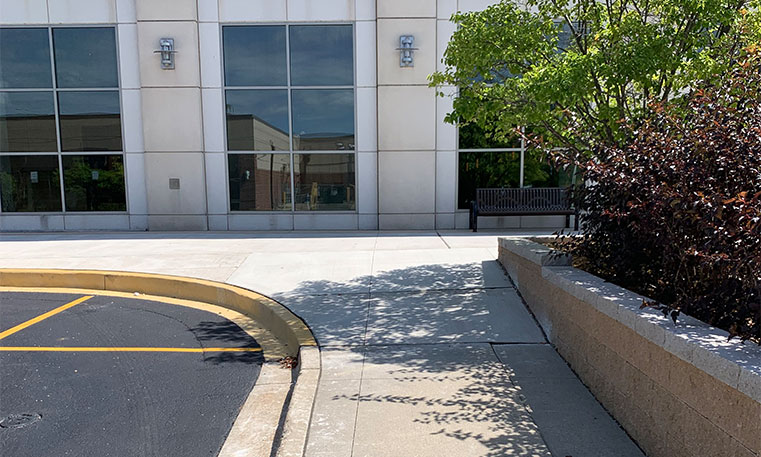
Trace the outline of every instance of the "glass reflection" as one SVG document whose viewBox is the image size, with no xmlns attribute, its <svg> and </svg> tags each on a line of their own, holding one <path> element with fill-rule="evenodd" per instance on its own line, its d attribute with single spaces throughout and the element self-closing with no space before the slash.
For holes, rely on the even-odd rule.
<svg viewBox="0 0 761 457">
<path fill-rule="evenodd" d="M 355 160 L 353 154 L 294 154 L 295 209 L 305 211 L 325 211 L 354 210 L 356 206 L 355 177 Z"/>
<path fill-rule="evenodd" d="M 228 150 L 269 151 L 288 151 L 290 147 L 288 128 L 288 99 L 286 90 L 227 90 L 226 95 L 226 110 Z"/>
<path fill-rule="evenodd" d="M 321 90 L 292 90 L 293 139 L 295 150 L 354 150 L 355 146 L 354 125 L 354 92 L 350 89 L 335 89 Z"/>
<path fill-rule="evenodd" d="M 505 140 L 496 140 L 488 136 L 485 130 L 474 124 L 467 124 L 459 127 L 459 149 L 483 149 L 506 148 L 521 148 L 521 140 L 517 134 L 512 138 Z"/>
<path fill-rule="evenodd" d="M 119 96 L 118 91 L 101 91 L 73 92 L 67 92 L 58 93 L 61 142 L 62 151 L 66 152 L 89 151 L 121 151 L 122 147 Z"/>
<path fill-rule="evenodd" d="M 0 156 L 0 198 L 3 212 L 25 212 L 62 211 L 61 200 L 58 161 L 58 156 Z"/>
<path fill-rule="evenodd" d="M 526 150 L 524 158 L 524 187 L 567 187 L 573 183 L 573 169 L 564 169 L 554 165 L 546 155 L 539 151 L 533 150 Z"/>
<path fill-rule="evenodd" d="M 470 202 L 475 199 L 477 188 L 516 188 L 520 186 L 520 152 L 459 152 L 458 197 L 458 209 L 470 209 Z"/>
<path fill-rule="evenodd" d="M 289 154 L 232 154 L 228 156 L 229 175 L 230 209 L 234 211 L 271 211 L 290 210 L 291 206 L 290 194 L 291 190 L 290 161 Z"/>
<path fill-rule="evenodd" d="M 57 86 L 63 88 L 99 88 L 118 87 L 115 33 L 113 28 L 67 28 L 53 28 L 53 38 Z"/>
<path fill-rule="evenodd" d="M 304 86 L 341 85 L 352 85 L 354 80 L 353 73 L 353 31 L 351 25 L 304 25 L 304 26 L 290 26 L 291 76 L 291 84 Z"/>
<path fill-rule="evenodd" d="M 223 28 L 223 38 L 225 81 L 226 86 L 283 86 L 287 85 L 286 43 L 285 26 L 228 26 Z"/>
<path fill-rule="evenodd" d="M 95 155 L 71 156 L 63 155 L 62 159 L 64 174 L 64 190 L 66 207 L 66 211 L 126 211 L 126 203 L 123 158 L 119 155 Z"/>
<path fill-rule="evenodd" d="M 44 152 L 57 151 L 53 92 L 0 92 L 0 152 Z"/>
<path fill-rule="evenodd" d="M 52 88 L 50 53 L 48 30 L 44 28 L 14 28 L 10 29 L 0 29 L 0 80 L 0 88 Z"/>
</svg>

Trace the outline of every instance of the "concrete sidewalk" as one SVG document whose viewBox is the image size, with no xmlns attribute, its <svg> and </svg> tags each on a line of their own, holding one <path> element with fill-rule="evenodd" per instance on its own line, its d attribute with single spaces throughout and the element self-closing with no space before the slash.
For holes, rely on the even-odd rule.
<svg viewBox="0 0 761 457">
<path fill-rule="evenodd" d="M 641 452 L 574 375 L 543 336 L 496 260 L 497 236 L 464 232 L 434 233 L 352 232 L 334 233 L 116 233 L 0 235 L 0 267 L 91 268 L 175 274 L 222 281 L 252 289 L 275 298 L 303 317 L 313 330 L 321 347 L 323 365 L 307 443 L 307 457 L 454 456 L 642 456 Z"/>
</svg>

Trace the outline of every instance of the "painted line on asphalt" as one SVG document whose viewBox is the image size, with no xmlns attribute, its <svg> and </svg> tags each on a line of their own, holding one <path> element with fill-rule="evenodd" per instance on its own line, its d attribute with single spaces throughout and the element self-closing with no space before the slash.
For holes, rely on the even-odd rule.
<svg viewBox="0 0 761 457">
<path fill-rule="evenodd" d="M 261 347 L 266 348 L 263 355 L 267 361 L 277 361 L 288 355 L 287 350 L 271 331 L 247 315 L 229 308 L 205 302 L 139 293 L 75 288 L 49 288 L 0 286 L 0 292 L 29 293 L 52 293 L 85 294 L 102 297 L 115 297 L 151 301 L 187 307 L 216 314 L 234 323 L 255 340 Z"/>
<path fill-rule="evenodd" d="M 188 353 L 223 352 L 261 352 L 263 348 L 182 348 L 160 347 L 39 347 L 33 346 L 29 347 L 13 346 L 7 347 L 0 347 L 0 352 L 102 352 L 165 352 Z"/>
<path fill-rule="evenodd" d="M 86 295 L 45 313 L 20 324 L 0 333 L 0 340 L 1 340 L 13 334 L 52 316 L 94 297 L 91 295 Z"/>
</svg>

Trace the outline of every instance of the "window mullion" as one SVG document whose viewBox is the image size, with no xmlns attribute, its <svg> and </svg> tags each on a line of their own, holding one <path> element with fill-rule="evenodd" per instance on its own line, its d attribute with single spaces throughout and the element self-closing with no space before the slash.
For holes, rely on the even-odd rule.
<svg viewBox="0 0 761 457">
<path fill-rule="evenodd" d="M 290 25 L 286 24 L 286 80 L 287 90 L 288 112 L 289 149 L 291 192 L 291 213 L 295 215 L 295 208 L 296 204 L 295 199 L 295 160 L 293 138 L 293 124 L 292 101 L 291 76 L 291 70 L 290 33 Z"/>
<path fill-rule="evenodd" d="M 62 147 L 60 125 L 60 118 L 57 88 L 57 83 L 55 65 L 55 61 L 53 37 L 53 29 L 49 26 L 48 31 L 51 66 L 50 64 L 53 90 L 53 94 L 55 121 L 57 152 L 57 158 L 59 170 L 59 180 L 61 204 L 61 211 L 66 214 L 63 165 L 61 155 Z"/>
<path fill-rule="evenodd" d="M 519 172 L 520 170 L 519 181 L 519 187 L 522 188 L 524 187 L 524 177 L 525 155 L 525 139 L 522 134 L 521 138 L 520 159 L 520 167 Z"/>
</svg>

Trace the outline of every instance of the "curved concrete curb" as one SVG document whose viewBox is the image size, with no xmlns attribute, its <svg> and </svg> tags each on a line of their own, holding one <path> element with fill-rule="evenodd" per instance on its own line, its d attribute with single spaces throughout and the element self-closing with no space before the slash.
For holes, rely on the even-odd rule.
<svg viewBox="0 0 761 457">
<path fill-rule="evenodd" d="M 48 269 L 0 269 L 0 286 L 55 288 L 74 288 L 146 294 L 190 300 L 218 305 L 247 315 L 271 331 L 286 347 L 286 355 L 296 357 L 301 346 L 316 346 L 316 342 L 310 330 L 303 321 L 278 302 L 252 291 L 235 286 L 207 280 L 166 275 L 112 271 Z"/>
<path fill-rule="evenodd" d="M 320 372 L 320 357 L 315 338 L 303 320 L 279 303 L 258 293 L 239 287 L 213 281 L 167 275 L 111 271 L 50 269 L 0 269 L 0 286 L 23 288 L 57 288 L 99 290 L 106 292 L 136 293 L 214 304 L 246 315 L 270 331 L 283 344 L 283 356 L 299 357 L 297 369 L 292 372 L 280 369 L 272 363 L 265 363 L 255 385 L 240 412 L 221 451 L 219 456 L 251 457 L 290 456 L 301 457 L 305 449 L 308 427 Z M 262 407 L 280 405 L 278 409 Z"/>
</svg>

